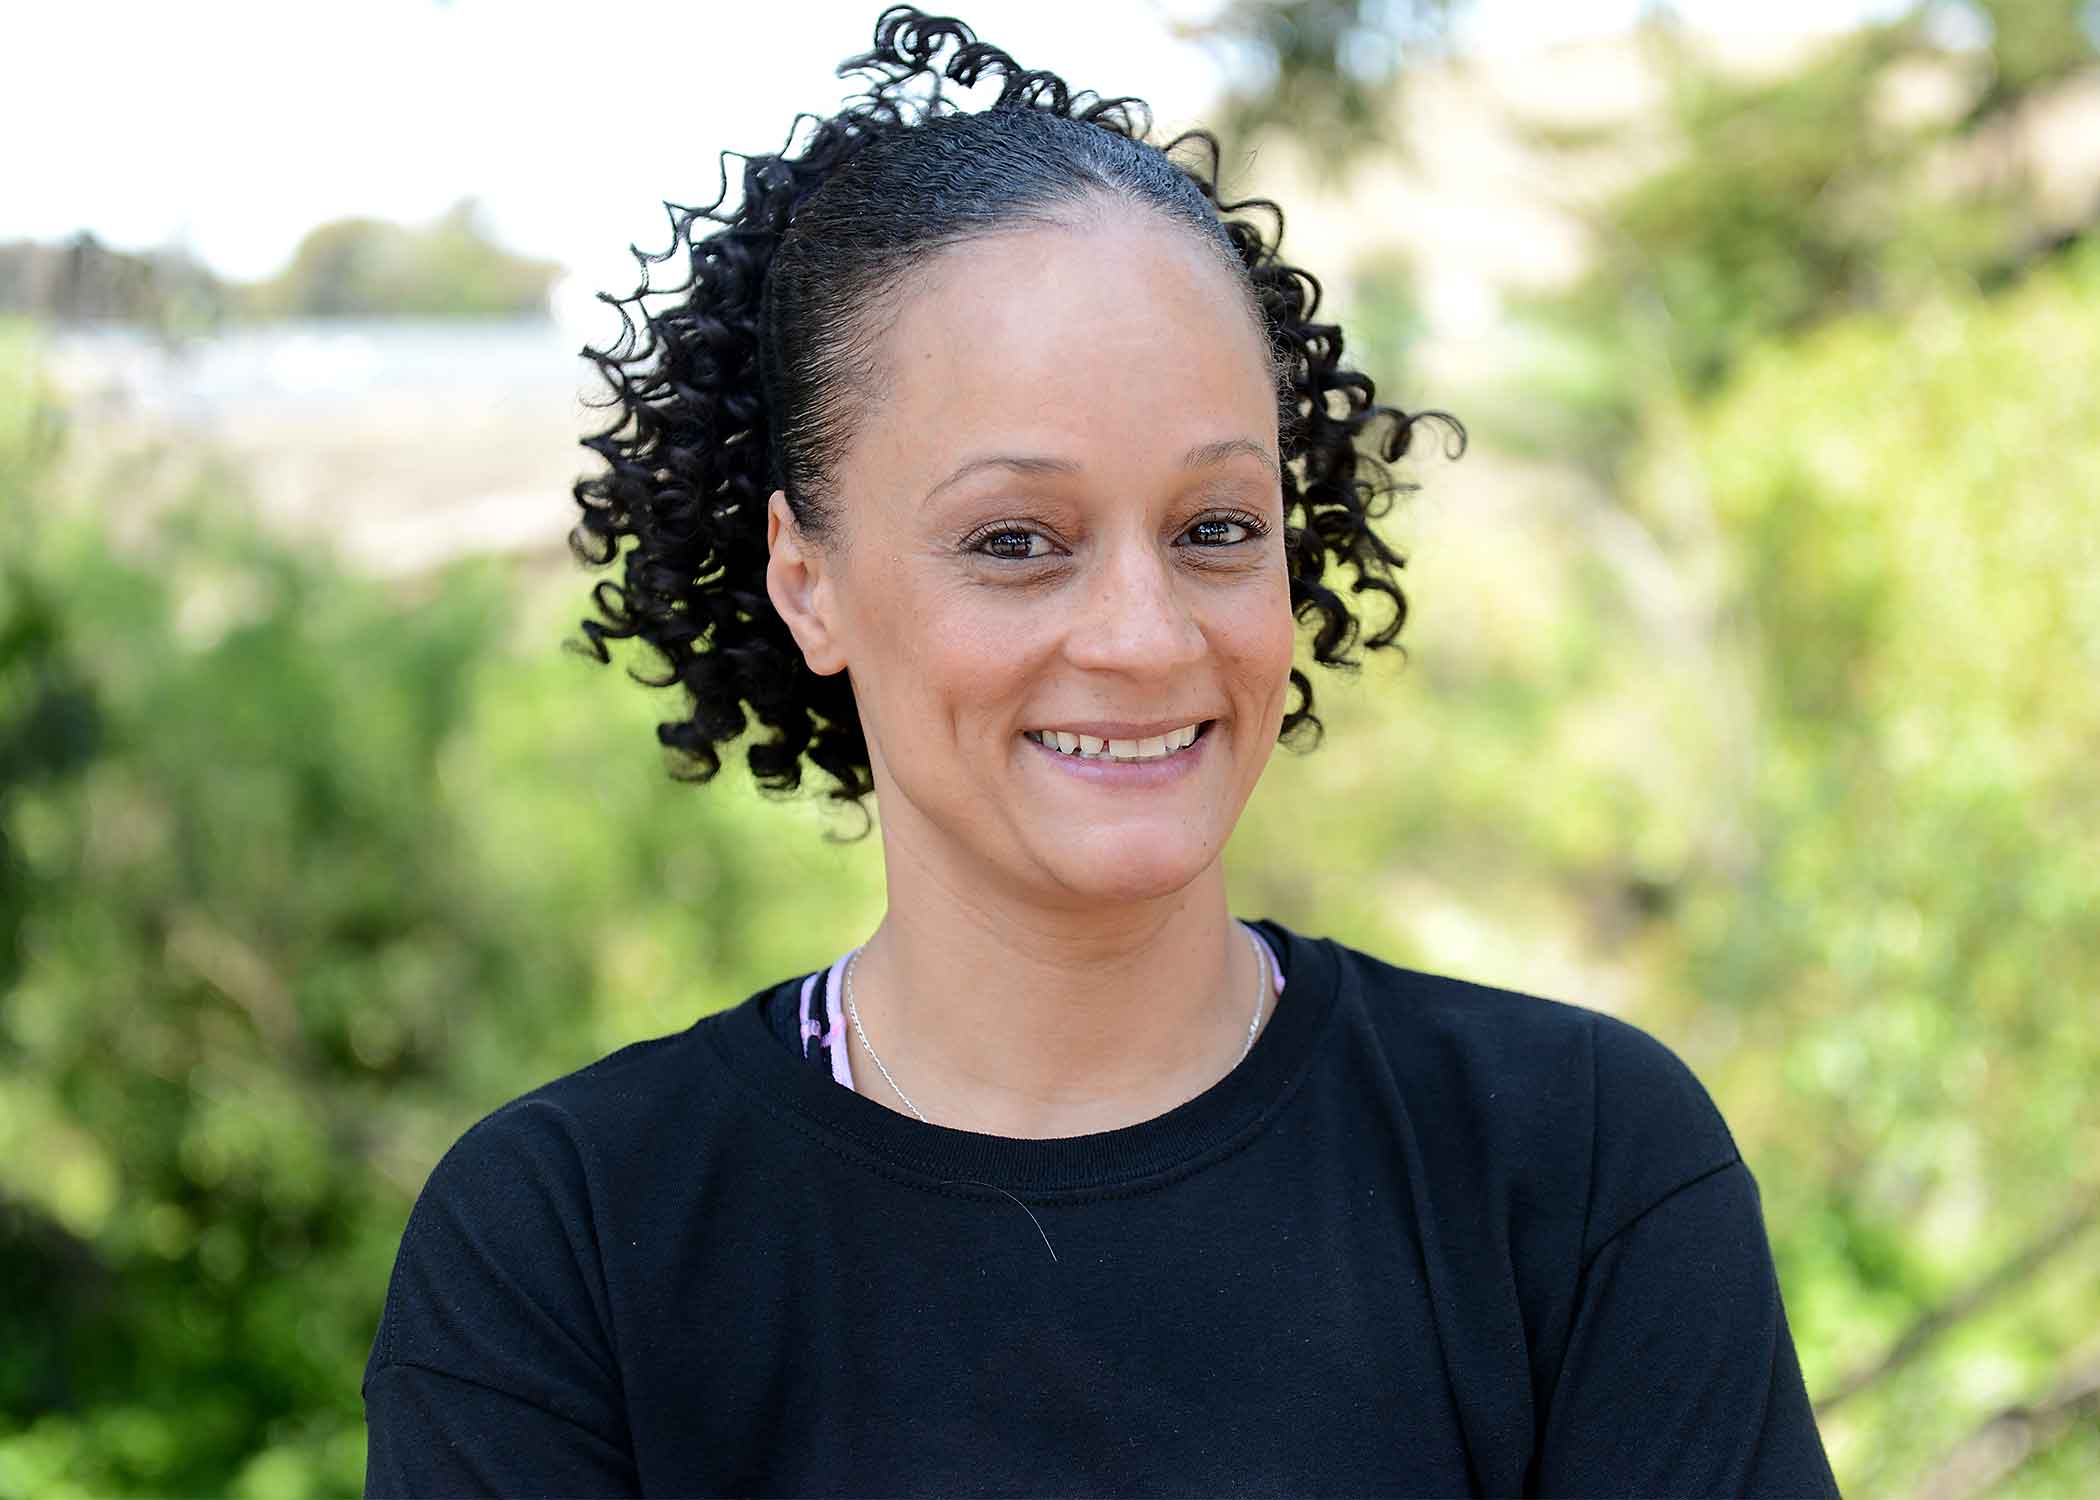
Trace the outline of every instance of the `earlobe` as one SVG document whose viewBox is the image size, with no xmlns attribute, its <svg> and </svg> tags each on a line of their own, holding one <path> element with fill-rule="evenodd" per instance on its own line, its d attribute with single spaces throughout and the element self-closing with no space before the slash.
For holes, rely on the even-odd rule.
<svg viewBox="0 0 2100 1500">
<path fill-rule="evenodd" d="M 831 595 L 828 557 L 805 536 L 789 508 L 783 491 L 775 490 L 769 498 L 766 533 L 769 556 L 766 572 L 766 589 L 773 606 L 794 637 L 813 673 L 830 676 L 847 665 L 837 648 L 829 618 Z"/>
</svg>

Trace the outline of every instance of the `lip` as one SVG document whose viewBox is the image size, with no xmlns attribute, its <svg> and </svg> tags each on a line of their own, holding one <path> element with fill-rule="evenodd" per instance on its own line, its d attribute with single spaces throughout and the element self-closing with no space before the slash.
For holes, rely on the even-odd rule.
<svg viewBox="0 0 2100 1500">
<path fill-rule="evenodd" d="M 1191 724 L 1206 730 L 1206 734 L 1199 734 L 1198 744 L 1207 733 L 1206 727 L 1216 721 L 1210 717 L 1198 715 L 1187 717 L 1149 721 L 1051 721 L 1025 726 L 1030 730 L 1055 730 L 1107 739 L 1140 739 L 1159 736 Z"/>
<path fill-rule="evenodd" d="M 1066 755 L 1020 736 L 1027 750 L 1053 763 L 1050 770 L 1100 785 L 1138 789 L 1162 787 L 1195 773 L 1207 754 L 1218 720 L 1197 720 L 1203 727 L 1195 741 L 1181 750 L 1153 760 L 1122 762 L 1106 759 L 1083 759 L 1076 755 Z M 1118 725 L 1114 734 L 1099 736 L 1103 738 L 1146 737 L 1124 733 L 1125 726 Z M 1069 732 L 1098 733 L 1097 729 L 1072 727 Z M 1191 720 L 1181 720 L 1164 728 L 1177 728 Z M 1163 729 L 1151 728 L 1150 733 L 1164 733 Z"/>
</svg>

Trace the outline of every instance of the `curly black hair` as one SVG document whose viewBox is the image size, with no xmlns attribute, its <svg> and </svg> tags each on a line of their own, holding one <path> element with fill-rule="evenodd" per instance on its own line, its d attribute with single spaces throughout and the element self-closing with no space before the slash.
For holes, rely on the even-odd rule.
<svg viewBox="0 0 2100 1500">
<path fill-rule="evenodd" d="M 591 592 L 603 620 L 584 620 L 585 651 L 606 663 L 609 639 L 641 638 L 664 659 L 664 675 L 638 682 L 686 688 L 689 716 L 657 726 L 679 779 L 707 782 L 721 769 L 720 748 L 757 721 L 772 734 L 747 746 L 747 763 L 761 787 L 786 793 L 800 786 L 804 758 L 834 779 L 833 797 L 856 801 L 873 789 L 868 754 L 848 675 L 812 673 L 765 590 L 767 497 L 780 488 L 801 527 L 819 536 L 831 526 L 831 480 L 874 377 L 884 307 L 902 275 L 944 247 L 1038 222 L 1090 195 L 1137 202 L 1198 234 L 1227 264 L 1268 336 L 1276 364 L 1287 564 L 1294 618 L 1311 626 L 1311 658 L 1324 666 L 1353 666 L 1353 649 L 1394 646 L 1408 611 L 1395 574 L 1405 561 L 1371 526 L 1408 489 L 1386 466 L 1408 452 L 1418 423 L 1440 421 L 1462 453 L 1465 429 L 1446 412 L 1407 413 L 1376 401 L 1373 379 L 1343 364 L 1340 328 L 1312 321 L 1322 291 L 1314 276 L 1277 258 L 1283 214 L 1269 199 L 1220 200 L 1218 140 L 1199 129 L 1154 146 L 1144 102 L 1075 92 L 1051 72 L 1025 70 L 958 20 L 897 5 L 880 14 L 872 48 L 838 69 L 870 85 L 829 119 L 799 115 L 781 153 L 743 157 L 740 201 L 727 210 L 730 152 L 722 153 L 721 190 L 704 208 L 667 203 L 674 243 L 660 254 L 634 250 L 643 278 L 631 297 L 599 296 L 620 311 L 623 333 L 607 349 L 584 348 L 609 385 L 615 424 L 582 440 L 607 466 L 572 489 L 583 515 L 568 537 L 579 562 L 603 568 L 625 551 L 624 584 L 602 579 Z M 1291 668 L 1296 700 L 1280 726 L 1284 741 L 1318 740 L 1310 678 Z M 1330 561 L 1348 572 L 1347 592 L 1384 596 L 1391 618 L 1368 631 L 1327 575 Z M 942 84 L 974 85 L 988 75 L 999 79 L 998 99 L 978 113 L 963 112 Z M 684 252 L 686 276 L 676 287 L 651 287 L 650 268 Z"/>
</svg>

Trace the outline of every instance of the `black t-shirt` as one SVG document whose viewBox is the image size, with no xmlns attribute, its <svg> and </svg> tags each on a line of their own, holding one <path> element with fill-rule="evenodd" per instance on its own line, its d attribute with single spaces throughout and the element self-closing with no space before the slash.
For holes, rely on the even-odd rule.
<svg viewBox="0 0 2100 1500">
<path fill-rule="evenodd" d="M 1392 967 L 1346 947 L 1261 922 L 1289 981 L 1273 1015 L 1240 1065 L 1195 1099 L 1132 1127 L 1061 1139 L 1014 1139 L 952 1129 L 902 1115 L 813 1069 L 769 1020 L 801 990 L 799 977 L 670 1036 L 634 1044 L 505 1105 L 468 1130 L 433 1171 L 406 1228 L 363 1383 L 370 1439 L 366 1495 L 1836 1495 L 1803 1387 L 1751 1175 L 1707 1093 L 1682 1061 L 1646 1032 L 1588 1009 Z"/>
</svg>

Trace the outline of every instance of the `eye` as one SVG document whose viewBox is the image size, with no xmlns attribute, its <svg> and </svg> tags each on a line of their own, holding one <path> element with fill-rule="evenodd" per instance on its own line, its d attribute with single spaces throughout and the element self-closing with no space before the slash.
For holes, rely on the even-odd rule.
<svg viewBox="0 0 2100 1500">
<path fill-rule="evenodd" d="M 1035 560 L 1049 555 L 1050 547 L 1047 539 L 1036 532 L 1011 525 L 1003 525 L 983 533 L 972 541 L 970 549 L 1001 560 Z"/>
<path fill-rule="evenodd" d="M 1218 547 L 1234 545 L 1263 535 L 1267 528 L 1255 517 L 1248 515 L 1207 516 L 1192 524 L 1184 534 L 1203 547 Z"/>
</svg>

